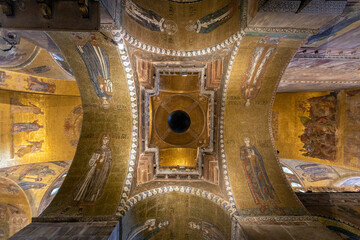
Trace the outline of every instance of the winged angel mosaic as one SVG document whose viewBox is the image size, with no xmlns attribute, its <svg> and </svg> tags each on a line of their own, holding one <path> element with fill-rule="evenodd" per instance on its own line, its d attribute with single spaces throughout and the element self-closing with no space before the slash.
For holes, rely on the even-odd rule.
<svg viewBox="0 0 360 240">
<path fill-rule="evenodd" d="M 105 109 L 110 109 L 110 101 L 109 101 L 112 96 L 113 90 L 113 84 L 110 78 L 110 71 L 109 58 L 106 52 L 102 47 L 92 45 L 89 41 L 83 46 L 77 46 L 77 49 L 86 65 L 88 72 L 90 76 L 90 80 L 97 95 L 101 101 L 101 106 Z"/>
<path fill-rule="evenodd" d="M 229 20 L 234 14 L 237 8 L 237 2 L 236 0 L 232 0 L 232 1 L 222 8 L 199 19 L 194 23 L 190 24 L 186 26 L 186 30 L 191 31 L 193 31 L 197 33 L 208 33 L 214 30 Z"/>
<path fill-rule="evenodd" d="M 174 21 L 168 20 L 166 20 L 162 17 L 156 13 L 150 10 L 144 8 L 135 3 L 130 0 L 126 0 L 125 3 L 125 10 L 128 15 L 139 24 L 152 31 L 156 31 L 165 32 L 169 35 L 172 35 L 176 33 L 178 29 L 177 25 Z"/>
</svg>

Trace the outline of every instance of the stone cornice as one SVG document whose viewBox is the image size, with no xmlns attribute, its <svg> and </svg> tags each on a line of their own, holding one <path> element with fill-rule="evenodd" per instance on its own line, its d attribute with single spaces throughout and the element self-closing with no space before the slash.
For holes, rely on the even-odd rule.
<svg viewBox="0 0 360 240">
<path fill-rule="evenodd" d="M 317 218 L 313 216 L 306 215 L 304 216 L 240 216 L 236 217 L 240 224 L 247 223 L 253 223 L 257 224 L 272 223 L 284 224 L 291 222 L 307 222 L 311 221 L 312 222 L 317 221 Z"/>
<path fill-rule="evenodd" d="M 120 216 L 112 215 L 108 216 L 79 216 L 59 217 L 38 217 L 32 218 L 32 222 L 99 222 L 108 221 L 106 222 L 113 221 L 118 221 L 122 218 Z"/>
<path fill-rule="evenodd" d="M 278 33 L 293 33 L 310 34 L 316 34 L 318 31 L 318 29 L 297 28 L 286 28 L 268 27 L 259 27 L 247 26 L 244 31 L 247 32 L 259 32 Z"/>
</svg>

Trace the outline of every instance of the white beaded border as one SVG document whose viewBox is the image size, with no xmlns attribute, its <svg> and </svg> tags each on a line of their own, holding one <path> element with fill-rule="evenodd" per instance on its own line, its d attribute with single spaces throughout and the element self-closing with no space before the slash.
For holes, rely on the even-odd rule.
<svg viewBox="0 0 360 240">
<path fill-rule="evenodd" d="M 132 37 L 123 29 L 119 30 L 115 30 L 111 32 L 116 43 L 118 44 L 120 57 L 128 79 L 128 86 L 131 99 L 131 103 L 133 122 L 133 132 L 128 172 L 126 178 L 119 206 L 118 213 L 124 209 L 128 200 L 134 171 L 138 136 L 137 132 L 138 128 L 138 122 L 136 92 L 131 66 L 124 42 L 124 38 L 126 40 L 135 46 L 154 53 L 176 56 L 194 56 L 208 54 L 223 48 L 235 42 L 235 48 L 231 54 L 230 60 L 225 79 L 224 88 L 222 95 L 221 105 L 220 130 L 220 154 L 223 165 L 222 165 L 226 189 L 229 199 L 230 207 L 233 211 L 233 214 L 238 215 L 233 195 L 230 184 L 224 147 L 224 116 L 226 93 L 232 66 L 242 38 L 246 34 L 243 32 L 238 32 L 228 39 L 217 45 L 206 49 L 191 51 L 181 51 L 157 48 L 140 42 Z"/>
<path fill-rule="evenodd" d="M 127 200 L 123 206 L 119 206 L 116 214 L 120 216 L 124 216 L 135 204 L 148 198 L 154 196 L 161 194 L 169 193 L 174 192 L 189 194 L 201 197 L 211 201 L 219 206 L 224 210 L 231 216 L 236 212 L 236 209 L 232 208 L 230 203 L 219 196 L 210 192 L 198 188 L 183 186 L 165 186 L 167 187 L 162 187 L 148 190 L 137 194 Z"/>
<path fill-rule="evenodd" d="M 129 198 L 132 181 L 135 167 L 135 163 L 137 151 L 138 133 L 138 119 L 137 100 L 136 89 L 135 85 L 133 72 L 131 66 L 130 60 L 124 44 L 123 39 L 117 39 L 116 41 L 118 44 L 118 50 L 122 64 L 123 68 L 124 68 L 127 82 L 130 99 L 132 119 L 132 126 L 131 147 L 130 152 L 128 169 L 120 201 L 120 205 L 125 203 Z M 114 36 L 117 31 L 112 31 L 112 33 Z"/>
<path fill-rule="evenodd" d="M 188 57 L 193 56 L 197 56 L 209 54 L 224 48 L 235 42 L 239 41 L 245 33 L 243 32 L 237 32 L 235 33 L 227 39 L 220 43 L 214 46 L 202 49 L 196 50 L 186 51 L 180 50 L 166 49 L 153 46 L 142 42 L 136 39 L 126 32 L 124 28 L 120 28 L 120 30 L 112 31 L 113 38 L 117 42 L 123 38 L 132 45 L 136 47 L 153 53 L 166 55 L 173 56 L 186 56 Z"/>
<path fill-rule="evenodd" d="M 242 39 L 243 35 L 244 37 L 244 33 L 243 32 L 238 38 L 236 42 L 235 47 L 231 55 L 224 83 L 221 101 L 220 116 L 220 121 L 219 125 L 220 131 L 219 138 L 220 136 L 220 158 L 222 162 L 222 166 L 223 170 L 225 184 L 230 203 L 232 208 L 236 209 L 236 206 L 230 183 L 228 172 L 227 163 L 225 152 L 224 141 L 224 120 L 225 106 L 226 96 L 229 79 L 234 61 Z M 235 215 L 238 215 L 238 212 L 236 212 Z"/>
</svg>

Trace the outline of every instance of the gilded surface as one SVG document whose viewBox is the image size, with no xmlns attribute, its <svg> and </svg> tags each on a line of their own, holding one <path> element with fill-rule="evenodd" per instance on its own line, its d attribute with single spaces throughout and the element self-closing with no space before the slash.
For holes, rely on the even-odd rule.
<svg viewBox="0 0 360 240">
<path fill-rule="evenodd" d="M 53 162 L 34 163 L 30 164 L 18 165 L 12 167 L 2 168 L 0 171 L 0 177 L 5 177 L 15 182 L 22 190 L 25 194 L 29 202 L 29 205 L 31 209 L 31 216 L 34 217 L 38 216 L 38 209 L 44 195 L 50 186 L 57 177 L 67 171 L 70 166 L 71 161 L 55 161 Z"/>
<path fill-rule="evenodd" d="M 331 219 L 322 217 L 318 217 L 319 222 L 326 226 L 329 230 L 331 230 L 335 232 L 344 239 L 356 239 L 360 238 L 360 231 L 359 229 L 338 221 Z"/>
<path fill-rule="evenodd" d="M 15 67 L 14 68 L 0 67 L 1 70 L 6 71 L 11 71 L 19 73 L 27 74 L 38 77 L 45 78 L 49 78 L 65 80 L 71 80 L 75 81 L 74 77 L 73 77 L 71 69 L 65 59 L 58 53 L 60 56 L 54 53 L 51 53 L 44 49 L 40 48 L 38 53 L 32 61 L 28 64 L 23 65 L 21 68 Z M 48 41 L 52 41 L 49 38 Z M 55 43 L 49 43 L 50 45 Z"/>
<path fill-rule="evenodd" d="M 1 135 L 0 142 L 2 153 L 0 158 L 2 167 L 12 166 L 37 162 L 43 162 L 65 160 L 72 160 L 76 149 L 77 139 L 70 141 L 67 135 L 65 135 L 66 129 L 66 121 L 69 115 L 80 103 L 80 98 L 77 96 L 62 96 L 14 92 L 0 91 L 1 100 L 0 107 L 3 116 L 8 116 L 0 121 Z M 81 126 L 81 120 L 74 124 L 76 134 L 80 130 Z M 78 117 L 83 117 L 80 111 Z"/>
<path fill-rule="evenodd" d="M 78 88 L 76 82 L 71 80 L 63 80 L 51 78 L 42 77 L 9 71 L 0 71 L 0 89 L 5 90 L 20 91 L 25 92 L 45 94 L 75 96 L 79 96 Z"/>
<path fill-rule="evenodd" d="M 7 239 L 14 234 L 30 223 L 31 219 L 31 215 L 30 206 L 26 196 L 23 190 L 12 180 L 5 177 L 0 177 L 0 209 L 1 213 L 0 224 L 0 230 L 1 232 L 0 239 L 4 240 Z"/>
<path fill-rule="evenodd" d="M 237 31 L 239 27 L 239 16 L 238 1 L 234 0 L 220 0 L 222 1 L 209 0 L 184 4 L 180 4 L 170 1 L 165 0 L 157 1 L 152 1 L 136 0 L 138 1 L 127 0 L 122 15 L 123 21 L 122 23 L 127 32 L 138 40 L 157 47 L 180 50 L 192 50 L 205 48 L 216 44 L 225 40 Z"/>
<path fill-rule="evenodd" d="M 197 161 L 196 162 L 197 156 L 198 154 L 197 149 L 189 148 L 170 148 L 166 149 L 160 150 L 159 155 L 160 159 L 158 164 L 162 167 L 170 167 L 168 166 L 174 167 L 179 166 L 192 167 L 196 167 Z"/>
<path fill-rule="evenodd" d="M 228 84 L 225 104 L 224 137 L 226 158 L 228 165 L 230 181 L 235 200 L 236 205 L 239 210 L 240 214 L 251 215 L 291 215 L 304 214 L 304 210 L 299 203 L 296 201 L 283 177 L 279 173 L 280 169 L 275 154 L 269 130 L 269 117 L 272 98 L 278 79 L 279 80 L 284 69 L 303 40 L 289 37 L 287 38 L 276 37 L 279 41 L 276 50 L 273 54 L 275 60 L 268 62 L 262 74 L 262 83 L 256 97 L 252 99 L 250 105 L 246 104 L 246 99 L 241 98 L 241 82 L 248 77 L 247 72 L 249 60 L 253 55 L 260 43 L 270 37 L 249 36 L 245 36 L 242 41 L 234 62 Z"/>
<path fill-rule="evenodd" d="M 292 93 L 283 93 L 277 94 L 273 108 L 273 111 L 278 111 L 278 139 L 275 143 L 280 158 L 284 158 L 301 160 L 324 164 L 334 165 L 354 169 L 359 169 L 360 165 L 358 155 L 358 142 L 357 137 L 359 133 L 357 116 L 359 111 L 357 106 L 360 99 L 358 90 L 342 90 L 337 94 L 326 92 Z"/>
<path fill-rule="evenodd" d="M 197 164 L 198 152 L 198 148 L 208 145 L 209 125 L 209 114 L 208 110 L 209 100 L 209 96 L 200 93 L 200 81 L 197 75 L 184 76 L 180 75 L 161 75 L 159 82 L 159 94 L 150 97 L 150 145 L 159 147 L 159 165 L 162 167 L 173 167 L 182 166 L 195 168 Z M 183 132 L 176 132 L 172 130 L 168 123 L 170 114 L 179 110 L 185 112 L 189 118 L 190 122 L 189 127 Z"/>
<path fill-rule="evenodd" d="M 54 200 L 42 215 L 47 216 L 80 216 L 111 215 L 115 213 L 121 194 L 128 165 L 131 137 L 131 126 L 130 101 L 123 68 L 122 69 L 117 47 L 112 42 L 106 41 L 102 34 L 76 33 L 59 33 L 50 34 L 61 49 L 74 71 L 74 75 L 77 80 L 82 99 L 83 113 L 83 125 L 77 151 L 67 177 Z M 101 78 L 96 81 L 86 67 L 85 62 L 77 49 L 86 45 L 88 43 L 101 51 L 103 57 L 108 57 L 108 67 L 99 69 L 103 80 L 112 81 L 112 95 L 109 107 L 104 109 L 99 95 L 108 85 L 104 85 Z M 94 68 L 101 67 L 94 62 Z M 98 89 L 95 88 L 95 84 L 99 84 Z"/>
<path fill-rule="evenodd" d="M 127 213 L 123 219 L 123 239 L 147 239 L 146 237 L 153 239 L 212 239 L 219 240 L 231 238 L 231 220 L 224 210 L 219 207 L 215 204 L 203 198 L 182 193 L 168 193 L 151 197 L 138 203 Z M 143 226 L 143 228 L 138 227 Z"/>
</svg>

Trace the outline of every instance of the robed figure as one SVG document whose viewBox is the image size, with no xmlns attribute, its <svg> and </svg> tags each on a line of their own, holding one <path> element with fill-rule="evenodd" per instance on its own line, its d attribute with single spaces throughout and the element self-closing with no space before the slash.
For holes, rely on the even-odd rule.
<svg viewBox="0 0 360 240">
<path fill-rule="evenodd" d="M 272 185 L 266 173 L 262 157 L 256 147 L 250 144 L 250 138 L 244 138 L 245 145 L 240 148 L 240 159 L 241 159 L 249 187 L 253 197 L 256 204 L 261 204 L 261 211 L 264 212 L 266 208 L 266 203 L 273 202 L 277 199 Z"/>
<path fill-rule="evenodd" d="M 40 125 L 38 122 L 38 120 L 36 120 L 32 122 L 22 123 L 13 123 L 12 126 L 13 124 L 12 130 L 12 134 L 23 132 L 27 132 L 28 133 L 32 131 L 37 131 L 41 128 L 43 128 L 43 125 Z"/>
<path fill-rule="evenodd" d="M 81 56 L 87 68 L 90 78 L 90 80 L 96 93 L 98 97 L 101 101 L 101 106 L 105 109 L 107 109 L 111 106 L 109 101 L 112 96 L 113 90 L 113 85 L 110 79 L 110 69 L 109 58 L 106 52 L 102 47 L 92 45 L 89 41 L 83 46 L 77 46 L 77 49 Z"/>
<path fill-rule="evenodd" d="M 110 172 L 112 161 L 112 153 L 111 149 L 109 145 L 110 137 L 107 133 L 101 137 L 101 146 L 95 150 L 92 156 L 89 161 L 88 165 L 88 169 L 86 174 L 77 186 L 74 192 L 74 200 L 84 202 L 93 202 L 97 200 L 101 195 L 105 186 Z"/>
</svg>

